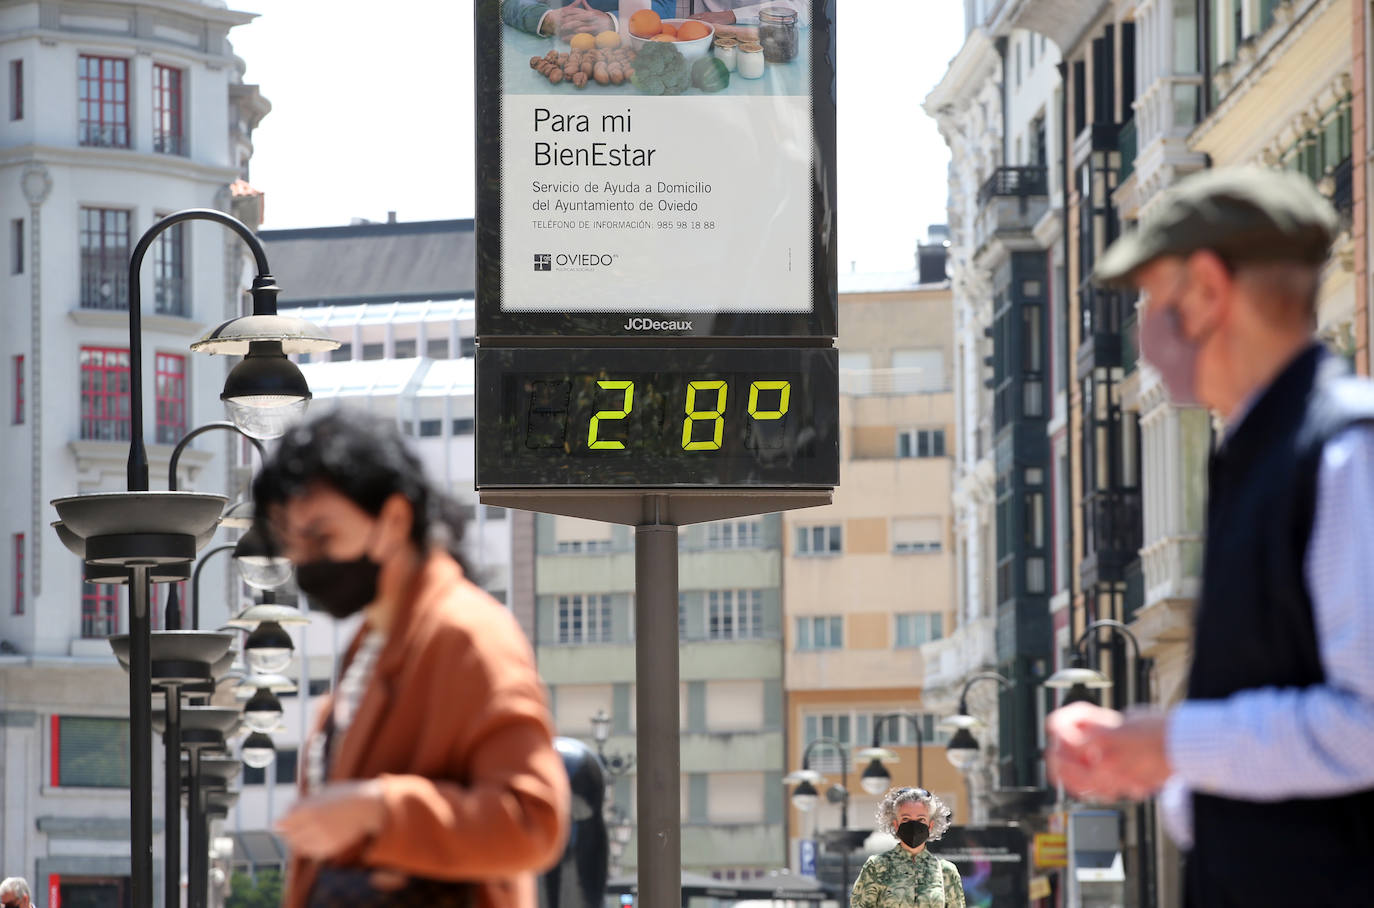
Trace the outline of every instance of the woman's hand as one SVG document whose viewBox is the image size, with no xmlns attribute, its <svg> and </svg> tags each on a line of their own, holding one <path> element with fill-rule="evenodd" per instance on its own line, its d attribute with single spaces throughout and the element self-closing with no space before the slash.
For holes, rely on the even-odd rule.
<svg viewBox="0 0 1374 908">
<path fill-rule="evenodd" d="M 293 853 L 312 859 L 326 859 L 350 850 L 380 830 L 385 820 L 385 807 L 380 783 L 376 780 L 333 782 L 297 802 L 293 808 L 279 820 L 276 827 Z"/>
</svg>

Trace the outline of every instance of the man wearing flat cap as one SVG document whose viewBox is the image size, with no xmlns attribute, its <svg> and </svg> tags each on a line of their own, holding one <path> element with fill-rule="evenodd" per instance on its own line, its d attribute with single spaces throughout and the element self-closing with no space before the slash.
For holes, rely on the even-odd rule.
<svg viewBox="0 0 1374 908">
<path fill-rule="evenodd" d="M 1158 796 L 1165 826 L 1187 854 L 1184 883 L 1189 908 L 1374 905 L 1374 383 L 1353 377 L 1313 336 L 1320 273 L 1336 228 L 1336 214 L 1306 179 L 1294 174 L 1235 169 L 1203 172 L 1175 185 L 1137 232 L 1124 236 L 1105 253 L 1094 277 L 1102 284 L 1138 286 L 1143 296 L 1139 346 L 1177 405 L 1202 404 L 1223 417 L 1227 430 L 1210 460 L 1206 547 L 1186 699 L 1169 710 L 1120 713 L 1083 702 L 1066 706 L 1049 716 L 1047 762 L 1052 776 L 1076 796 L 1098 801 Z"/>
</svg>

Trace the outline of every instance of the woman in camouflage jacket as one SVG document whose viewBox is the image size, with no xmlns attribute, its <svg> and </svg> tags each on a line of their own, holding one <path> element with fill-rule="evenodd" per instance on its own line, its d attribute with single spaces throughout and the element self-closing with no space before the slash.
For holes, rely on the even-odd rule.
<svg viewBox="0 0 1374 908">
<path fill-rule="evenodd" d="M 851 893 L 851 908 L 965 908 L 965 899 L 960 876 L 954 864 L 933 855 L 927 848 L 927 842 L 939 839 L 950 825 L 951 812 L 938 797 L 921 788 L 898 788 L 890 791 L 880 804 L 877 815 L 879 830 L 897 836 L 898 844 L 892 850 L 869 857 L 862 868 Z"/>
</svg>

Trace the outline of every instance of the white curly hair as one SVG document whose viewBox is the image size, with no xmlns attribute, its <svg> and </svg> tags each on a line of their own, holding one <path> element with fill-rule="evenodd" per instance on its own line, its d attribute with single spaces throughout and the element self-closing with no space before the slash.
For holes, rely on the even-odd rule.
<svg viewBox="0 0 1374 908">
<path fill-rule="evenodd" d="M 938 796 L 922 788 L 903 787 L 890 789 L 880 803 L 876 813 L 877 829 L 881 832 L 891 835 L 899 809 L 901 804 L 912 802 L 924 804 L 927 808 L 930 821 L 930 833 L 927 841 L 935 841 L 941 838 L 951 825 L 952 811 Z"/>
</svg>

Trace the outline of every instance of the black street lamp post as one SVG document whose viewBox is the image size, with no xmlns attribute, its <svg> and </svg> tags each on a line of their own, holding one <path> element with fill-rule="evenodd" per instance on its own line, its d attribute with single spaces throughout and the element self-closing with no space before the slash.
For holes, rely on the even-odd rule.
<svg viewBox="0 0 1374 908">
<path fill-rule="evenodd" d="M 880 729 L 885 723 L 907 719 L 915 730 L 917 741 L 917 786 L 924 789 L 923 774 L 923 760 L 924 738 L 920 717 L 910 713 L 896 712 L 875 717 L 873 721 L 872 745 L 856 754 L 861 759 L 870 759 L 861 777 L 861 787 L 869 794 L 878 795 L 887 790 L 891 783 L 891 775 L 882 762 L 895 760 L 896 754 L 889 750 L 880 746 Z"/>
<path fill-rule="evenodd" d="M 844 884 L 849 885 L 849 855 L 852 845 L 849 839 L 851 832 L 848 825 L 848 809 L 850 797 L 848 786 L 848 756 L 845 746 L 833 737 L 822 736 L 814 739 L 807 745 L 803 752 L 801 769 L 783 778 L 784 783 L 797 783 L 791 797 L 794 807 L 806 813 L 815 807 L 820 797 L 814 783 L 825 781 L 819 773 L 809 768 L 810 755 L 818 745 L 829 745 L 839 753 L 842 779 L 840 785 L 827 790 L 827 800 L 840 805 L 841 816 L 839 834 L 826 837 L 828 846 L 831 842 L 839 844 Z"/>
<path fill-rule="evenodd" d="M 635 758 L 633 754 L 612 753 L 608 756 L 603 749 L 609 737 L 611 718 L 600 708 L 597 712 L 590 720 L 592 725 L 597 754 L 605 772 L 614 779 L 629 773 L 635 765 Z"/>
<path fill-rule="evenodd" d="M 965 776 L 965 782 L 969 797 L 969 808 L 973 810 L 971 771 L 979 756 L 980 747 L 971 730 L 982 725 L 982 721 L 970 714 L 967 705 L 967 694 L 971 686 L 980 681 L 995 681 L 1004 689 L 1013 691 L 1014 685 L 1010 680 L 995 672 L 979 672 L 970 677 L 963 686 L 960 693 L 957 713 L 942 720 L 941 725 L 957 729 L 946 746 L 946 756 L 950 763 Z"/>
<path fill-rule="evenodd" d="M 176 568 L 191 561 L 218 524 L 228 500 L 222 496 L 173 491 L 149 491 L 149 467 L 144 439 L 140 271 L 147 251 L 159 234 L 178 223 L 196 219 L 216 221 L 237 233 L 251 249 L 259 271 L 252 284 L 254 315 L 228 321 L 191 346 L 193 350 L 211 353 L 250 354 L 229 373 L 222 397 L 236 423 L 248 433 L 267 438 L 302 408 L 311 395 L 299 370 L 284 354 L 337 348 L 338 344 L 304 321 L 276 316 L 276 288 L 261 244 L 246 226 L 230 216 L 212 209 L 189 209 L 161 219 L 140 237 L 129 262 L 129 449 L 126 492 L 77 495 L 52 500 L 63 526 L 59 533 L 70 548 L 67 532 L 79 539 L 83 562 L 128 570 L 130 605 L 128 645 L 130 738 L 130 899 L 139 907 L 153 904 L 152 807 L 152 676 L 150 583 L 170 572 L 178 580 Z"/>
</svg>

